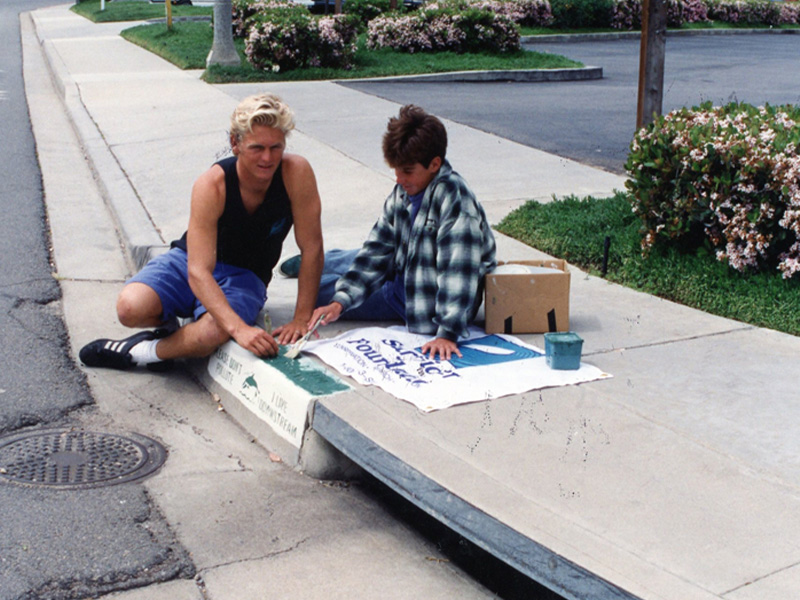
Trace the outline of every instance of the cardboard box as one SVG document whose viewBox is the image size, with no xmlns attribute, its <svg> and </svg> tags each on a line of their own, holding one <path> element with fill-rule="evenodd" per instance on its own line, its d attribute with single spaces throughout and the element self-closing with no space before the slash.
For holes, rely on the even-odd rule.
<svg viewBox="0 0 800 600">
<path fill-rule="evenodd" d="M 558 269 L 558 273 L 494 274 L 487 274 L 485 280 L 485 312 L 487 333 L 530 333 L 565 332 L 569 330 L 569 299 L 570 277 L 566 261 L 559 259 L 533 260 L 499 261 L 498 266 L 506 264 L 517 264 Z"/>
</svg>

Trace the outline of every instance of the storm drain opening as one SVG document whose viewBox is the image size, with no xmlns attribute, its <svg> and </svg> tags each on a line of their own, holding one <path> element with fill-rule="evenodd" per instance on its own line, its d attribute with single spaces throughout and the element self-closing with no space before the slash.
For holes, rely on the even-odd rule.
<svg viewBox="0 0 800 600">
<path fill-rule="evenodd" d="M 140 480 L 155 473 L 166 461 L 167 450 L 158 442 L 142 435 L 129 433 L 122 435 L 76 430 L 38 430 L 8 435 L 0 437 L 0 480 L 19 484 L 66 489 L 82 489 L 108 486 Z"/>
</svg>

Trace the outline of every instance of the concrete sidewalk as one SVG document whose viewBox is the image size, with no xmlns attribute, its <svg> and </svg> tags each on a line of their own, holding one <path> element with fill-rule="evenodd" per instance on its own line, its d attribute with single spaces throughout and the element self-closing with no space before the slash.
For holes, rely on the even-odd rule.
<svg viewBox="0 0 800 600">
<path fill-rule="evenodd" d="M 800 590 L 800 451 L 793 425 L 800 417 L 795 384 L 800 344 L 797 338 L 718 318 L 623 288 L 572 269 L 571 328 L 584 337 L 584 359 L 615 376 L 610 380 L 495 399 L 427 414 L 380 391 L 350 383 L 351 390 L 311 402 L 306 433 L 299 447 L 287 442 L 235 395 L 221 394 L 226 410 L 288 461 L 313 472 L 341 464 L 331 446 L 464 535 L 568 598 L 787 599 Z M 226 122 L 239 99 L 265 86 L 249 84 L 210 86 L 117 36 L 128 24 L 95 25 L 60 7 L 32 12 L 34 27 L 73 125 L 82 142 L 110 213 L 80 210 L 81 197 L 68 206 L 49 206 L 58 273 L 80 262 L 75 231 L 91 241 L 97 259 L 86 276 L 106 281 L 120 271 L 119 240 L 108 225 L 113 220 L 125 246 L 128 271 L 185 230 L 193 179 L 227 149 Z M 323 200 L 326 248 L 352 247 L 364 238 L 393 182 L 381 160 L 380 135 L 398 105 L 327 82 L 271 84 L 295 109 L 299 128 L 290 139 L 290 150 L 305 155 L 314 166 Z M 451 162 L 472 185 L 493 223 L 527 198 L 548 199 L 554 194 L 603 195 L 623 186 L 622 178 L 449 122 Z M 120 330 L 107 309 L 95 318 L 64 295 L 74 349 L 93 338 Z M 293 308 L 295 282 L 277 278 L 270 287 L 269 311 L 275 324 L 289 319 Z M 539 258 L 536 251 L 498 234 L 500 259 Z M 323 332 L 330 337 L 353 325 L 336 324 Z M 542 335 L 520 337 L 541 347 Z M 69 184 L 44 180 L 47 187 Z M 222 389 L 207 376 L 211 388 Z"/>
</svg>

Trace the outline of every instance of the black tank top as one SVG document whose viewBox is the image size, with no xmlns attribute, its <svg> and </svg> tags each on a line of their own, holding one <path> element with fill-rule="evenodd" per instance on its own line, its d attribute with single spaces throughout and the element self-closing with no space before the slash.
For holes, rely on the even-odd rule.
<svg viewBox="0 0 800 600">
<path fill-rule="evenodd" d="M 218 222 L 217 233 L 217 261 L 251 270 L 268 286 L 272 276 L 272 272 L 280 257 L 283 243 L 293 223 L 290 201 L 282 177 L 282 162 L 278 167 L 263 201 L 252 215 L 247 214 L 241 196 L 236 165 L 237 159 L 234 155 L 216 163 L 225 171 L 226 200 L 224 210 Z M 186 249 L 186 232 L 179 240 L 174 241 L 171 246 Z"/>
</svg>

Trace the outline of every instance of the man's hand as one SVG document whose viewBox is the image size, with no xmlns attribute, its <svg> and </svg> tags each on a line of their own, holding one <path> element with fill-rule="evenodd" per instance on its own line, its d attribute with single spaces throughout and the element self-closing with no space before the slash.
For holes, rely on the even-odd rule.
<svg viewBox="0 0 800 600">
<path fill-rule="evenodd" d="M 258 356 L 264 356 L 273 357 L 278 354 L 278 344 L 272 336 L 261 328 L 249 326 L 244 326 L 237 329 L 232 336 L 239 345 L 249 351 Z"/>
<path fill-rule="evenodd" d="M 343 306 L 337 302 L 333 302 L 326 306 L 315 309 L 310 320 L 307 325 L 310 329 L 322 315 L 325 317 L 321 325 L 327 325 L 339 319 L 343 311 Z"/>
<path fill-rule="evenodd" d="M 433 360 L 438 352 L 440 359 L 449 360 L 453 354 L 462 357 L 456 342 L 443 338 L 436 338 L 423 345 L 421 349 L 423 354 L 430 353 L 429 357 Z"/>
<path fill-rule="evenodd" d="M 278 342 L 283 345 L 292 344 L 308 332 L 309 328 L 304 319 L 295 318 L 290 322 L 278 327 L 273 330 L 272 335 L 277 337 Z"/>
</svg>

